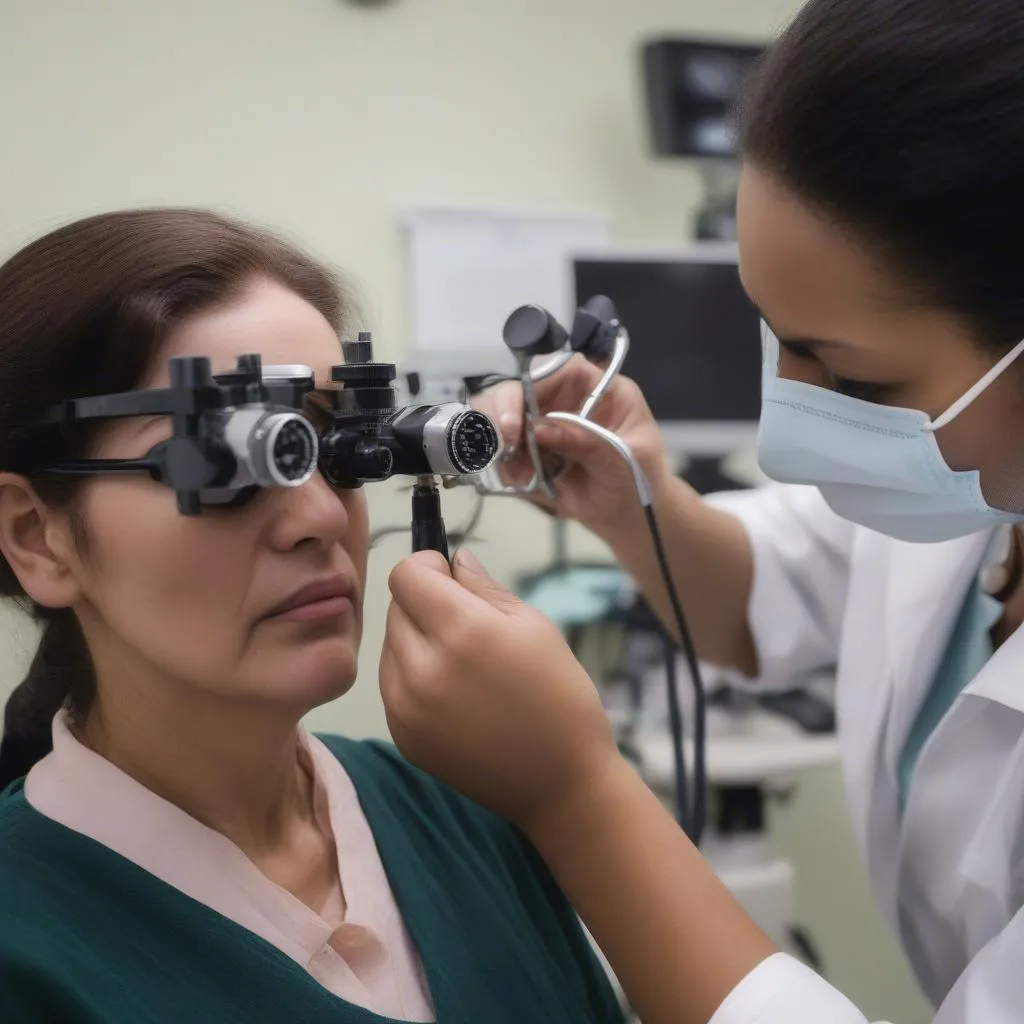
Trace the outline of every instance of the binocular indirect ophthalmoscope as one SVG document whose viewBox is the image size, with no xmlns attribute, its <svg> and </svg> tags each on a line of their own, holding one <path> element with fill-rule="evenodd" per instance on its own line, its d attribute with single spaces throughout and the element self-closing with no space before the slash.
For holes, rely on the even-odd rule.
<svg viewBox="0 0 1024 1024">
<path fill-rule="evenodd" d="M 511 313 L 502 336 L 519 363 L 525 410 L 525 439 L 536 474 L 528 486 L 506 486 L 492 470 L 503 448 L 496 427 L 486 415 L 461 402 L 398 406 L 395 364 L 375 361 L 370 333 L 343 343 L 344 361 L 332 367 L 329 384 L 317 387 L 312 369 L 303 365 L 263 366 L 257 354 L 242 355 L 232 371 L 214 374 L 208 357 L 179 357 L 169 360 L 169 386 L 66 400 L 48 409 L 40 420 L 72 436 L 77 422 L 139 416 L 169 416 L 172 435 L 135 459 L 77 459 L 50 463 L 43 472 L 62 475 L 144 474 L 174 490 L 180 513 L 198 516 L 206 506 L 241 506 L 263 488 L 301 486 L 318 469 L 334 487 L 351 488 L 401 475 L 413 477 L 413 549 L 431 548 L 448 554 L 437 486 L 470 483 L 482 494 L 555 493 L 553 482 L 542 465 L 533 427 L 540 416 L 533 385 L 554 374 L 576 353 L 609 364 L 600 383 L 577 413 L 553 413 L 601 435 L 632 462 L 622 442 L 590 420 L 591 413 L 619 371 L 629 340 L 609 300 L 599 295 L 578 310 L 570 333 L 539 305 L 524 306 Z M 536 356 L 553 357 L 539 368 L 531 365 Z"/>
<path fill-rule="evenodd" d="M 69 433 L 82 421 L 166 414 L 172 420 L 171 436 L 136 459 L 82 459 L 54 462 L 43 471 L 58 475 L 144 474 L 174 490 L 180 513 L 198 516 L 205 507 L 242 505 L 264 487 L 298 487 L 319 470 L 334 487 L 352 488 L 402 475 L 416 478 L 413 494 L 413 548 L 448 552 L 436 483 L 472 483 L 481 494 L 543 492 L 552 498 L 555 486 L 542 466 L 534 435 L 534 423 L 540 416 L 533 385 L 556 372 L 576 353 L 610 363 L 602 379 L 578 413 L 551 414 L 605 435 L 589 416 L 620 369 L 629 341 L 609 300 L 598 295 L 578 311 L 570 333 L 540 306 L 523 306 L 511 314 L 502 333 L 506 344 L 517 357 L 524 394 L 526 441 L 535 470 L 534 482 L 525 487 L 507 487 L 496 476 L 487 477 L 503 448 L 496 427 L 486 415 L 461 402 L 398 406 L 395 364 L 375 361 L 371 334 L 361 333 L 356 341 L 343 342 L 344 361 L 332 367 L 329 384 L 317 387 L 312 369 L 302 365 L 263 366 L 258 354 L 241 355 L 233 371 L 214 374 L 206 357 L 179 357 L 169 360 L 170 386 L 67 400 L 48 409 L 40 421 Z M 554 358 L 534 369 L 532 359 L 547 354 Z M 613 434 L 604 439 L 623 448 Z"/>
<path fill-rule="evenodd" d="M 344 342 L 345 363 L 332 367 L 332 381 L 342 386 L 332 393 L 331 426 L 320 436 L 320 469 L 329 481 L 339 487 L 358 486 L 365 482 L 384 480 L 397 474 L 417 477 L 412 496 L 412 550 L 435 550 L 450 558 L 436 478 L 448 481 L 472 478 L 490 468 L 500 454 L 501 444 L 497 429 L 486 415 L 458 402 L 397 408 L 396 365 L 373 361 L 371 335 L 363 333 L 356 342 Z"/>
<path fill-rule="evenodd" d="M 71 399 L 48 409 L 39 422 L 70 432 L 81 421 L 167 414 L 172 420 L 172 434 L 138 459 L 80 459 L 54 463 L 43 470 L 56 475 L 145 474 L 174 490 L 181 514 L 199 515 L 206 506 L 238 506 L 266 487 L 303 485 L 318 468 L 333 486 L 350 489 L 399 474 L 420 478 L 414 498 L 422 524 L 418 543 L 446 552 L 435 477 L 470 476 L 488 468 L 501 450 L 497 430 L 487 416 L 460 403 L 398 407 L 394 365 L 374 361 L 370 334 L 361 334 L 356 342 L 343 342 L 345 362 L 332 367 L 330 387 L 317 388 L 312 369 L 303 365 L 263 366 L 257 354 L 239 356 L 235 370 L 214 375 L 207 357 L 180 357 L 169 360 L 169 387 Z"/>
</svg>

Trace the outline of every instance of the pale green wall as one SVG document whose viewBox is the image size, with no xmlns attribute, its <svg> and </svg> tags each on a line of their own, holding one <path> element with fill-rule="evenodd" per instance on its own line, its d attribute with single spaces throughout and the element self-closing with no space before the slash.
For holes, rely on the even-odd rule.
<svg viewBox="0 0 1024 1024">
<path fill-rule="evenodd" d="M 634 53 L 637 40 L 661 31 L 721 33 L 762 39 L 794 10 L 793 0 L 408 0 L 374 12 L 329 0 L 2 0 L 0 10 L 0 150 L 3 156 L 0 249 L 5 252 L 58 222 L 99 209 L 157 203 L 212 205 L 279 226 L 357 277 L 383 355 L 400 358 L 408 328 L 398 210 L 418 202 L 495 204 L 532 209 L 605 209 L 620 241 L 677 242 L 688 227 L 698 191 L 692 172 L 646 158 Z M 850 839 L 838 781 L 826 772 L 808 783 L 794 807 L 780 815 L 779 835 L 801 867 L 801 901 L 839 982 L 872 1013 L 910 1024 L 926 1019 L 870 905 Z M 352 695 L 312 716 L 315 725 L 367 736 L 386 732 L 374 678 L 385 608 L 385 572 L 404 548 L 396 539 L 374 554 L 360 685 Z M 495 502 L 484 517 L 481 556 L 501 580 L 546 560 L 543 520 L 519 505 Z M 17 637 L 0 621 L 11 642 L 0 654 L 0 692 L 16 682 L 30 647 L 23 629 Z M 380 487 L 369 490 L 375 524 L 407 519 L 406 497 Z M 601 550 L 577 531 L 572 542 L 577 553 Z M 461 496 L 448 504 L 454 522 Z"/>
</svg>

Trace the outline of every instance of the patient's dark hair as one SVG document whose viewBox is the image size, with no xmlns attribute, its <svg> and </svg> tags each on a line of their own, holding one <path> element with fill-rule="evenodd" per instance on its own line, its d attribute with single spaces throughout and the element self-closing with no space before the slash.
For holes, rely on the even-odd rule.
<svg viewBox="0 0 1024 1024">
<path fill-rule="evenodd" d="M 25 247 L 0 267 L 0 470 L 26 475 L 46 504 L 70 511 L 77 544 L 87 544 L 87 525 L 75 513 L 76 481 L 39 473 L 47 463 L 85 455 L 94 432 L 84 428 L 69 437 L 59 429 L 31 425 L 46 407 L 67 398 L 132 390 L 155 362 L 166 334 L 191 317 L 231 300 L 258 277 L 274 280 L 310 302 L 340 332 L 345 303 L 342 290 L 332 274 L 282 238 L 207 211 L 187 209 L 147 209 L 100 214 L 60 228 Z M 5 708 L 0 758 L 0 788 L 21 776 L 51 748 L 50 723 L 61 706 L 80 716 L 87 712 L 95 693 L 95 678 L 85 639 L 73 611 L 32 605 L 7 561 L 0 555 L 0 597 L 19 599 L 43 626 L 41 642 L 24 681 L 14 690 Z"/>
<path fill-rule="evenodd" d="M 1024 337 L 1024 190 L 1024 4 L 1019 0 L 810 0 L 754 72 L 739 108 L 743 156 L 880 253 L 914 299 L 957 315 L 982 345 L 1001 352 Z"/>
</svg>

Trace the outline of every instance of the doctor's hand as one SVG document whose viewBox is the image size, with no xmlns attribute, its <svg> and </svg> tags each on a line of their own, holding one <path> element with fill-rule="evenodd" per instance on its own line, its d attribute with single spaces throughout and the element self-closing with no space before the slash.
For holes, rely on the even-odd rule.
<svg viewBox="0 0 1024 1024">
<path fill-rule="evenodd" d="M 452 574 L 440 554 L 424 551 L 403 560 L 390 575 L 392 597 L 380 665 L 381 690 L 393 739 L 408 760 L 529 833 L 531 823 L 571 805 L 605 770 L 620 761 L 608 719 L 592 682 L 551 622 L 494 581 L 471 554 L 460 552 Z"/>
<path fill-rule="evenodd" d="M 554 515 L 579 521 L 602 537 L 622 526 L 622 509 L 638 507 L 631 473 L 622 457 L 607 443 L 577 426 L 553 422 L 537 424 L 536 435 L 545 463 L 556 478 L 558 497 L 553 503 L 540 494 L 530 496 L 535 503 Z M 618 376 L 592 414 L 593 420 L 615 433 L 631 447 L 656 492 L 663 480 L 672 476 L 659 429 L 639 388 L 631 379 Z M 473 404 L 497 422 L 504 441 L 515 453 L 499 467 L 506 484 L 527 484 L 533 475 L 532 464 L 525 446 L 522 386 L 517 382 L 506 382 L 476 397 Z M 599 381 L 604 371 L 577 354 L 564 368 L 535 386 L 541 413 L 557 411 L 577 412 Z"/>
<path fill-rule="evenodd" d="M 776 950 L 722 884 L 652 792 L 620 756 L 595 688 L 552 624 L 491 579 L 473 558 L 461 553 L 452 572 L 439 554 L 425 551 L 405 559 L 390 574 L 391 604 L 380 667 L 381 689 L 393 738 L 405 757 L 518 827 L 532 844 L 606 956 L 639 1017 L 651 1024 L 705 1024 L 746 976 Z M 825 1012 L 812 1018 L 831 1021 L 864 1019 Z"/>
</svg>

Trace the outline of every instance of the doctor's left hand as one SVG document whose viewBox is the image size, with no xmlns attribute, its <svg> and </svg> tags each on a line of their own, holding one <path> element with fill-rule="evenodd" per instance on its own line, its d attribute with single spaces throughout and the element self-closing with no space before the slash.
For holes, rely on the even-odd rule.
<svg viewBox="0 0 1024 1024">
<path fill-rule="evenodd" d="M 380 665 L 380 684 L 392 737 L 406 759 L 528 832 L 531 819 L 546 817 L 587 791 L 608 767 L 620 761 L 611 728 L 593 683 L 572 654 L 556 626 L 493 580 L 471 554 L 459 553 L 452 573 L 441 555 L 423 551 L 402 561 L 389 576 L 392 595 Z"/>
</svg>

